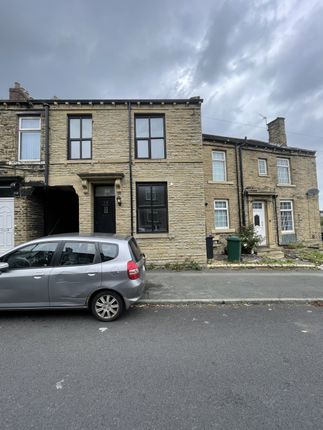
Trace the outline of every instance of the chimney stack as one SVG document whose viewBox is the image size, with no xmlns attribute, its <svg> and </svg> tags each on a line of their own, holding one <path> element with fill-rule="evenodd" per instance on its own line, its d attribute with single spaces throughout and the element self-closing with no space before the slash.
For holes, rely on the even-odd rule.
<svg viewBox="0 0 323 430">
<path fill-rule="evenodd" d="M 269 143 L 272 144 L 279 146 L 287 146 L 287 141 L 285 129 L 285 118 L 281 117 L 277 117 L 276 119 L 267 124 L 267 127 L 269 135 Z"/>
<path fill-rule="evenodd" d="M 22 102 L 31 100 L 32 98 L 26 90 L 17 82 L 15 82 L 15 86 L 13 88 L 9 88 L 9 100 L 12 101 L 18 101 L 16 102 L 22 101 Z"/>
</svg>

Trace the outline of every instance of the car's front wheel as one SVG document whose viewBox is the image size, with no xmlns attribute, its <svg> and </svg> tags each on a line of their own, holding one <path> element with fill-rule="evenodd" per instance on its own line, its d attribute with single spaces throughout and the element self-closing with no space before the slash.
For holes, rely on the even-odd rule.
<svg viewBox="0 0 323 430">
<path fill-rule="evenodd" d="M 94 316 L 101 321 L 112 321 L 116 319 L 120 316 L 123 311 L 123 302 L 121 297 L 117 293 L 110 291 L 102 291 L 95 295 L 91 303 L 91 310 Z"/>
</svg>

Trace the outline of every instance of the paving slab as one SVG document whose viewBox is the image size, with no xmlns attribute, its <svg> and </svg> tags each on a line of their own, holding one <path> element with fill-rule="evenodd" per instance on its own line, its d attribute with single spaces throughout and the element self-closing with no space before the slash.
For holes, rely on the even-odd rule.
<svg viewBox="0 0 323 430">
<path fill-rule="evenodd" d="M 295 271 L 261 270 L 251 269 L 246 271 L 224 270 L 185 271 L 179 272 L 160 270 L 147 271 L 147 288 L 141 303 L 194 303 L 233 303 L 246 302 L 250 303 L 283 302 L 306 302 L 323 300 L 323 272 L 319 271 L 303 270 Z"/>
</svg>

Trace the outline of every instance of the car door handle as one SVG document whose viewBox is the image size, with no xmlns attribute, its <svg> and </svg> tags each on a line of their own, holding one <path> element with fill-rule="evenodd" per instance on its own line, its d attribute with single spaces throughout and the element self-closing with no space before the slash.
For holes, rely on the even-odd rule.
<svg viewBox="0 0 323 430">
<path fill-rule="evenodd" d="M 42 275 L 37 275 L 33 277 L 35 278 L 33 279 L 40 279 L 44 276 Z"/>
<path fill-rule="evenodd" d="M 87 272 L 88 276 L 92 277 L 95 276 L 95 273 L 88 273 Z"/>
</svg>

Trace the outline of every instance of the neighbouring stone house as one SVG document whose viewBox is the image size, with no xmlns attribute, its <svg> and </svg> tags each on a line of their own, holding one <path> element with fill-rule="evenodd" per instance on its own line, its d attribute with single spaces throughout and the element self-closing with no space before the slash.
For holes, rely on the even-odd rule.
<svg viewBox="0 0 323 430">
<path fill-rule="evenodd" d="M 0 253 L 20 243 L 43 235 L 77 231 L 84 233 L 101 232 L 132 234 L 136 237 L 149 262 L 163 263 L 192 259 L 202 264 L 206 262 L 205 236 L 212 233 L 215 237 L 215 243 L 224 243 L 227 234 L 238 233 L 243 225 L 254 223 L 264 238 L 263 246 L 272 247 L 294 241 L 317 242 L 319 237 L 319 219 L 315 157 L 315 152 L 286 146 L 283 119 L 277 119 L 269 125 L 271 143 L 206 135 L 201 136 L 201 99 L 197 97 L 187 99 L 139 100 L 64 100 L 55 98 L 48 100 L 34 100 L 18 83 L 9 92 L 9 100 L 0 100 Z"/>
<path fill-rule="evenodd" d="M 296 241 L 311 244 L 318 243 L 320 239 L 320 226 L 315 152 L 308 150 L 287 146 L 284 118 L 278 118 L 268 124 L 269 142 L 212 135 L 203 135 L 205 187 L 207 233 L 214 235 L 215 241 L 218 245 L 218 250 L 222 253 L 228 234 L 239 233 L 241 226 L 253 224 L 257 233 L 263 237 L 261 245 L 271 248 L 275 248 L 279 245 L 286 245 Z"/>
</svg>

